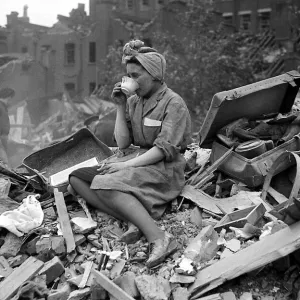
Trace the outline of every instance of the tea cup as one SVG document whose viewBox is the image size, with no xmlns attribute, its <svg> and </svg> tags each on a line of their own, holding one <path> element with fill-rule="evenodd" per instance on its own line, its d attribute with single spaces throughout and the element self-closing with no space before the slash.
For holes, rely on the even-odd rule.
<svg viewBox="0 0 300 300">
<path fill-rule="evenodd" d="M 122 78 L 121 87 L 122 92 L 128 96 L 134 94 L 134 93 L 139 87 L 138 83 L 130 77 L 125 76 Z"/>
</svg>

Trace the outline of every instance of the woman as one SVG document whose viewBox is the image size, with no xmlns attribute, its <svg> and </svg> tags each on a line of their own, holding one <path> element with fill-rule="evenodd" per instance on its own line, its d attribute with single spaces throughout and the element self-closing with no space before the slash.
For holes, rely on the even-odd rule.
<svg viewBox="0 0 300 300">
<path fill-rule="evenodd" d="M 191 119 L 185 103 L 181 97 L 168 88 L 164 82 L 166 63 L 165 58 L 154 49 L 143 46 L 143 42 L 137 40 L 127 43 L 123 50 L 123 61 L 126 65 L 127 75 L 138 83 L 139 87 L 136 91 L 136 95 L 127 98 L 120 88 L 121 84 L 117 82 L 112 93 L 112 99 L 115 103 L 117 112 L 115 128 L 115 138 L 120 149 L 126 149 L 132 144 L 140 147 L 136 154 L 123 157 L 114 162 L 104 164 L 101 168 L 85 168 L 74 171 L 69 178 L 71 187 L 91 205 L 117 218 L 134 224 L 143 232 L 150 245 L 150 255 L 146 264 L 149 268 L 157 265 L 163 261 L 168 255 L 176 250 L 177 244 L 173 236 L 157 227 L 153 219 L 161 217 L 168 203 L 178 196 L 184 185 L 184 174 L 185 160 L 181 153 L 191 141 Z"/>
</svg>

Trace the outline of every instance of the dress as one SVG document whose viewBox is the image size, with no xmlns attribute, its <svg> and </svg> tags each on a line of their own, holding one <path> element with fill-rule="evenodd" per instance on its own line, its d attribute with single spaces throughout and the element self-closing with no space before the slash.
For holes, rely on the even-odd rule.
<svg viewBox="0 0 300 300">
<path fill-rule="evenodd" d="M 160 218 L 166 207 L 167 203 L 173 200 L 180 194 L 185 182 L 184 175 L 185 160 L 182 154 L 188 145 L 192 142 L 191 135 L 191 118 L 184 100 L 164 84 L 146 101 L 135 95 L 131 97 L 127 100 L 127 124 L 130 131 L 133 145 L 141 147 L 127 157 L 125 150 L 125 155 L 115 160 L 124 161 L 142 153 L 155 146 L 159 147 L 165 154 L 165 159 L 155 164 L 139 167 L 130 167 L 111 174 L 98 175 L 95 168 L 84 168 L 76 170 L 71 174 L 91 183 L 90 189 L 96 189 L 115 190 L 134 195 L 144 206 L 153 218 Z"/>
</svg>

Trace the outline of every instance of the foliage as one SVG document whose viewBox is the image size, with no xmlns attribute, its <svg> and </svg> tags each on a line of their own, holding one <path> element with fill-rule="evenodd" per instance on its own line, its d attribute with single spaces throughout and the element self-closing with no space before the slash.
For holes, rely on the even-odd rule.
<svg viewBox="0 0 300 300">
<path fill-rule="evenodd" d="M 152 40 L 154 48 L 165 55 L 167 62 L 167 70 L 166 81 L 169 87 L 178 93 L 186 100 L 191 112 L 197 114 L 197 119 L 203 121 L 212 98 L 215 93 L 231 89 L 251 83 L 255 81 L 254 74 L 254 70 L 247 57 L 248 53 L 247 48 L 243 43 L 246 37 L 242 34 L 238 33 L 227 34 L 222 26 L 216 26 L 215 17 L 211 4 L 207 4 L 208 1 L 195 0 L 193 5 L 187 6 L 185 11 L 174 11 L 174 14 L 182 28 L 184 39 L 160 30 L 153 33 Z M 105 98 L 109 97 L 113 85 L 124 72 L 121 62 L 121 53 L 122 49 L 119 47 L 111 47 L 104 66 L 101 96 Z M 170 5 L 170 9 L 174 9 Z"/>
</svg>

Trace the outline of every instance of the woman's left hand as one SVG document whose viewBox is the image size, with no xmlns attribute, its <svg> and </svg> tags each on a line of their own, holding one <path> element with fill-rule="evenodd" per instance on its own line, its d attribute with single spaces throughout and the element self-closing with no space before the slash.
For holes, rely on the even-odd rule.
<svg viewBox="0 0 300 300">
<path fill-rule="evenodd" d="M 96 170 L 100 172 L 98 173 L 101 175 L 113 173 L 124 169 L 128 167 L 126 163 L 127 162 L 117 162 L 115 163 L 109 163 L 105 164 L 98 169 Z"/>
</svg>

